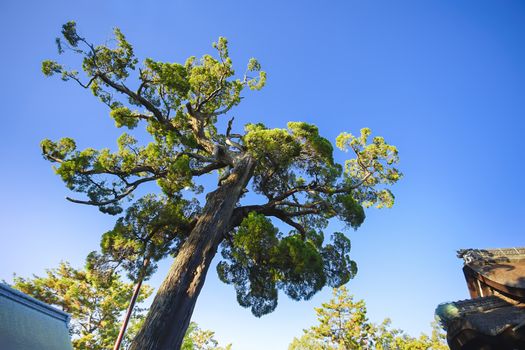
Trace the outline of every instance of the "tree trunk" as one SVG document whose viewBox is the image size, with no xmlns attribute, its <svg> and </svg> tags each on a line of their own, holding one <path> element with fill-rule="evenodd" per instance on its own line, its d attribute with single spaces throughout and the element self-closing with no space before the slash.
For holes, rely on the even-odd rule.
<svg viewBox="0 0 525 350">
<path fill-rule="evenodd" d="M 253 173 L 254 161 L 250 156 L 245 156 L 238 161 L 231 174 L 218 189 L 208 194 L 206 204 L 194 228 L 180 250 L 165 279 L 159 289 L 151 306 L 143 326 L 131 344 L 129 350 L 176 350 L 180 348 L 191 318 L 196 301 L 205 280 L 206 274 L 219 245 L 228 229 L 233 211 L 237 202 Z"/>
</svg>

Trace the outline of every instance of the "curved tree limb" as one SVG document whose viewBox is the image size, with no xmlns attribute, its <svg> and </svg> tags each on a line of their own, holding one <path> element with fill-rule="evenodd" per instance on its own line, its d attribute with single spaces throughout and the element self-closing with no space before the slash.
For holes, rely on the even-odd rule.
<svg viewBox="0 0 525 350">
<path fill-rule="evenodd" d="M 159 177 L 155 176 L 154 177 L 144 178 L 138 180 L 134 182 L 129 184 L 123 192 L 119 194 L 115 194 L 114 198 L 107 200 L 103 201 L 83 200 L 74 199 L 69 197 L 66 197 L 67 200 L 74 203 L 90 205 L 97 206 L 104 206 L 110 204 L 116 203 L 130 194 L 141 184 L 147 182 L 153 181 L 159 179 Z"/>
</svg>

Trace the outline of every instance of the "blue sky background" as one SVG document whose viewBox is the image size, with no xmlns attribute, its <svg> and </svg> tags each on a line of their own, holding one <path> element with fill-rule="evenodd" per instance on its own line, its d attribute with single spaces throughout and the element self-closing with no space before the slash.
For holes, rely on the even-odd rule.
<svg viewBox="0 0 525 350">
<path fill-rule="evenodd" d="M 114 219 L 99 213 L 97 209 L 65 202 L 66 188 L 40 155 L 39 142 L 44 138 L 75 137 L 80 148 L 113 146 L 121 131 L 114 128 L 105 106 L 74 84 L 44 78 L 40 71 L 41 60 L 56 57 L 55 39 L 63 22 L 76 19 L 81 33 L 96 43 L 107 41 L 114 26 L 120 27 L 134 46 L 138 57 L 181 62 L 187 57 L 212 52 L 211 43 L 221 35 L 230 39 L 230 53 L 241 71 L 249 57 L 256 56 L 268 73 L 268 84 L 262 92 L 248 93 L 242 105 L 233 112 L 238 123 L 261 121 L 272 127 L 283 127 L 290 119 L 316 123 L 323 134 L 332 140 L 342 131 L 356 132 L 365 125 L 399 148 L 404 179 L 393 188 L 397 202 L 392 210 L 368 210 L 366 223 L 357 231 L 349 233 L 360 272 L 347 286 L 353 294 L 366 300 L 373 322 L 390 316 L 394 325 L 414 335 L 429 329 L 435 307 L 441 302 L 469 297 L 455 252 L 458 248 L 523 246 L 524 204 L 523 200 L 525 76 L 525 4 L 521 1 L 415 1 L 149 1 L 4 1 L 0 2 L 2 124 L 0 128 L 0 152 L 2 168 L 0 175 L 0 278 L 10 281 L 13 271 L 22 276 L 41 274 L 64 259 L 79 267 L 88 252 L 98 248 L 99 236 L 111 227 Z M 213 329 L 221 342 L 232 342 L 234 350 L 285 349 L 291 340 L 316 321 L 313 308 L 330 297 L 328 287 L 307 302 L 294 302 L 281 295 L 277 311 L 258 320 L 236 303 L 234 289 L 219 282 L 212 267 L 192 318 L 205 328 Z M 165 260 L 150 284 L 158 287 L 171 262 Z"/>
</svg>

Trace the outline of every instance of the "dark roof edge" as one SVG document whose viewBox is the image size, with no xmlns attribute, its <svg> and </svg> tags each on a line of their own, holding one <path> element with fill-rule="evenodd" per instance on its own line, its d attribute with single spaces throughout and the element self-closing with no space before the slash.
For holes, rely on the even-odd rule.
<svg viewBox="0 0 525 350">
<path fill-rule="evenodd" d="M 59 320 L 64 322 L 69 323 L 70 317 L 68 313 L 62 311 L 28 295 L 17 290 L 4 283 L 0 283 L 0 295 L 40 312 L 55 318 Z"/>
<path fill-rule="evenodd" d="M 479 260 L 492 259 L 503 258 L 503 257 L 511 259 L 521 259 L 525 258 L 525 247 L 512 247 L 510 248 L 502 248 L 480 249 L 461 249 L 457 251 L 457 257 L 463 259 L 466 264 L 475 261 Z"/>
</svg>

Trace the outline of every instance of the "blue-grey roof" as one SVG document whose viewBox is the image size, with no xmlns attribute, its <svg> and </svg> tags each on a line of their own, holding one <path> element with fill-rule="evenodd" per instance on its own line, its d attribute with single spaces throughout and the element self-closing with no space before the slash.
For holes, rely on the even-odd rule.
<svg viewBox="0 0 525 350">
<path fill-rule="evenodd" d="M 440 304 L 436 310 L 436 315 L 443 327 L 447 330 L 449 337 L 454 336 L 463 330 L 468 329 L 491 336 L 496 336 L 504 331 L 508 328 L 525 323 L 525 304 L 518 302 L 511 303 L 492 294 L 491 296 Z"/>
<path fill-rule="evenodd" d="M 69 315 L 66 313 L 14 289 L 5 284 L 0 283 L 0 342 L 2 350 L 72 350 L 71 342 L 68 330 Z"/>
</svg>

